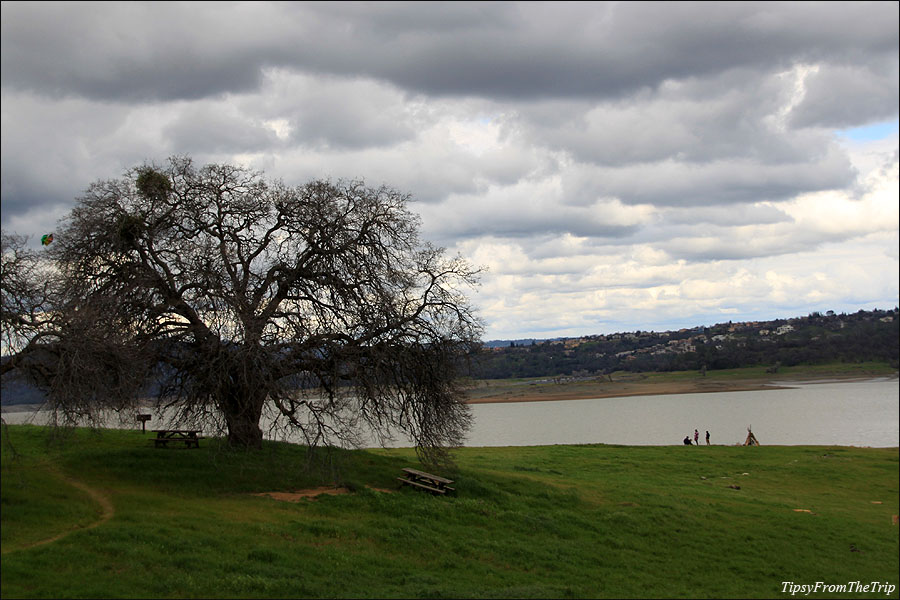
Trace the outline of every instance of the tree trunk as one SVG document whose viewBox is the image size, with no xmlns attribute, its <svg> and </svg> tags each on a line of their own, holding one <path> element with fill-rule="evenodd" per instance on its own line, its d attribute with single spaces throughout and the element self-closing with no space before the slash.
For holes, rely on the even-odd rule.
<svg viewBox="0 0 900 600">
<path fill-rule="evenodd" d="M 253 449 L 260 449 L 262 445 L 262 432 L 259 426 L 263 404 L 266 398 L 265 391 L 260 391 L 259 387 L 254 389 L 249 386 L 241 386 L 229 390 L 221 406 L 228 430 L 228 442 L 230 446 Z"/>
</svg>

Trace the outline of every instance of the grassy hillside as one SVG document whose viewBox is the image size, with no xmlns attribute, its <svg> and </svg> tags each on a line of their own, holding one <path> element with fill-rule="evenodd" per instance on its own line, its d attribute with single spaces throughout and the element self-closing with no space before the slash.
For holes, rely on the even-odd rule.
<svg viewBox="0 0 900 600">
<path fill-rule="evenodd" d="M 455 471 L 441 473 L 456 479 L 457 497 L 435 497 L 396 485 L 401 468 L 417 464 L 411 450 L 321 451 L 312 457 L 300 446 L 268 442 L 260 453 L 229 452 L 218 440 L 206 440 L 200 450 L 154 449 L 140 431 L 77 431 L 68 439 L 49 438 L 46 428 L 4 425 L 2 455 L 2 597 L 336 597 L 612 597 L 785 597 L 783 582 L 841 584 L 854 581 L 898 584 L 898 527 L 891 520 L 898 512 L 898 450 L 837 447 L 627 447 L 603 445 L 460 449 Z M 286 502 L 255 493 L 298 490 L 340 485 L 351 492 Z M 891 594 L 846 593 L 839 597 L 898 597 L 896 587 Z"/>
</svg>

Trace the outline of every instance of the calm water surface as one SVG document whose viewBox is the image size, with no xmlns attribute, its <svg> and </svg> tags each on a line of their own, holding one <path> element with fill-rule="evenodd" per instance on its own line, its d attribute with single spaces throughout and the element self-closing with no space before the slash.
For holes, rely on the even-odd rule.
<svg viewBox="0 0 900 600">
<path fill-rule="evenodd" d="M 790 388 L 758 391 L 644 396 L 582 400 L 474 405 L 475 425 L 467 441 L 468 446 L 501 446 L 594 443 L 638 445 L 682 444 L 683 437 L 699 429 L 701 445 L 708 429 L 712 444 L 732 444 L 745 442 L 748 426 L 762 445 L 841 445 L 891 447 L 900 446 L 900 416 L 897 379 L 878 379 L 858 382 L 843 382 L 792 384 Z"/>
<path fill-rule="evenodd" d="M 894 378 L 849 382 L 790 383 L 790 388 L 758 391 L 642 396 L 581 400 L 486 404 L 472 404 L 474 425 L 466 441 L 466 446 L 513 446 L 594 443 L 636 445 L 680 445 L 685 435 L 693 435 L 694 428 L 699 430 L 701 445 L 708 429 L 712 444 L 732 445 L 745 442 L 748 426 L 762 445 L 838 445 L 893 447 L 900 445 L 900 409 L 898 380 Z M 40 412 L 10 412 L 4 407 L 3 417 L 8 423 L 45 422 Z M 109 427 L 134 427 L 133 423 L 124 423 L 110 420 Z M 407 441 L 401 440 L 391 446 L 411 446 Z M 156 418 L 152 423 L 162 423 L 162 419 Z"/>
</svg>

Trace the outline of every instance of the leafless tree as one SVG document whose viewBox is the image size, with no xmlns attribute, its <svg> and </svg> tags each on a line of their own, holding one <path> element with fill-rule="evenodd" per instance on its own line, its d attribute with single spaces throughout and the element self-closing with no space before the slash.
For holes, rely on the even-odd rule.
<svg viewBox="0 0 900 600">
<path fill-rule="evenodd" d="M 434 462 L 446 457 L 445 449 L 460 443 L 471 421 L 468 406 L 461 401 L 460 375 L 466 358 L 479 343 L 482 327 L 464 292 L 477 282 L 478 272 L 465 261 L 419 240 L 419 219 L 406 207 L 410 197 L 387 187 L 371 188 L 360 182 L 315 181 L 296 188 L 265 180 L 260 173 L 227 164 L 196 167 L 188 157 L 174 157 L 164 166 L 141 166 L 120 179 L 93 183 L 57 232 L 50 255 L 61 282 L 60 314 L 65 315 L 44 350 L 55 353 L 48 376 L 66 379 L 67 389 L 83 389 L 72 408 L 82 412 L 109 406 L 91 393 L 102 380 L 121 398 L 136 394 L 135 381 L 152 377 L 162 382 L 159 396 L 179 409 L 184 420 L 205 414 L 220 417 L 232 445 L 252 448 L 262 445 L 261 416 L 269 410 L 312 445 L 352 440 L 363 427 L 384 439 L 400 433 L 411 437 L 424 460 Z"/>
<path fill-rule="evenodd" d="M 27 238 L 2 231 L 0 235 L 0 280 L 0 326 L 2 326 L 2 344 L 4 355 L 15 356 L 43 328 L 50 316 L 44 312 L 50 294 L 50 284 L 42 270 L 39 255 L 34 251 L 27 248 Z M 4 361 L 4 372 L 12 367 L 11 361 Z"/>
<path fill-rule="evenodd" d="M 45 407 L 59 424 L 72 424 L 97 421 L 103 408 L 121 409 L 142 385 L 148 369 L 129 341 L 118 331 L 109 327 L 114 321 L 105 311 L 109 304 L 95 298 L 90 305 L 76 302 L 75 295 L 65 292 L 65 284 L 46 253 L 28 249 L 26 238 L 2 232 L 2 272 L 0 278 L 2 293 L 1 323 L 3 359 L 0 368 L 4 381 L 24 375 L 48 393 Z M 104 328 L 97 327 L 100 322 L 106 323 Z"/>
</svg>

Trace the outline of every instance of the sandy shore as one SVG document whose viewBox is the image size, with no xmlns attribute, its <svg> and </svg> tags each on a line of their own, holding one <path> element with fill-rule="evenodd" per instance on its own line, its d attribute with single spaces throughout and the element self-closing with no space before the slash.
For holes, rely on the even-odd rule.
<svg viewBox="0 0 900 600">
<path fill-rule="evenodd" d="M 824 380 L 820 378 L 786 378 L 782 377 L 720 380 L 700 377 L 688 380 L 664 381 L 649 381 L 636 378 L 624 380 L 602 381 L 598 379 L 563 383 L 543 382 L 512 382 L 494 381 L 477 386 L 469 391 L 467 402 L 471 404 L 484 403 L 548 401 L 653 395 L 659 395 L 783 389 L 791 383 L 811 383 Z M 828 378 L 829 382 L 846 381 L 858 381 L 870 378 L 850 377 Z"/>
</svg>

